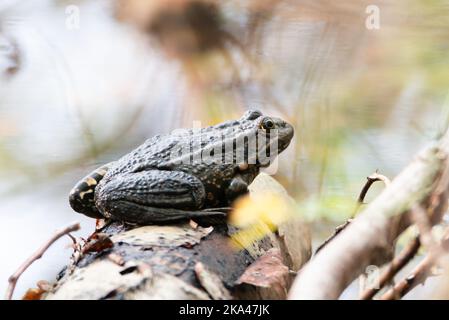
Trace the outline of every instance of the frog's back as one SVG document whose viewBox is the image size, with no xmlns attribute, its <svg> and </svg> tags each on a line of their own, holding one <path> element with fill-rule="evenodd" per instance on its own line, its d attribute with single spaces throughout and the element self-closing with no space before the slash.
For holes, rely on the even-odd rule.
<svg viewBox="0 0 449 320">
<path fill-rule="evenodd" d="M 114 163 L 105 177 L 106 181 L 110 177 L 126 173 L 155 169 L 166 170 L 179 170 L 192 173 L 200 171 L 197 163 L 191 161 L 194 157 L 193 153 L 203 150 L 210 145 L 218 143 L 222 143 L 226 140 L 233 139 L 241 133 L 249 129 L 252 125 L 250 121 L 244 121 L 232 120 L 217 125 L 199 129 L 181 129 L 165 135 L 157 135 L 147 140 L 141 145 Z M 200 146 L 201 144 L 201 149 L 194 149 Z"/>
<path fill-rule="evenodd" d="M 105 178 L 127 173 L 136 172 L 152 168 L 156 169 L 162 164 L 166 162 L 170 157 L 171 150 L 179 143 L 179 139 L 172 135 L 157 135 L 148 139 L 141 145 L 132 151 L 117 160 L 109 170 Z"/>
</svg>

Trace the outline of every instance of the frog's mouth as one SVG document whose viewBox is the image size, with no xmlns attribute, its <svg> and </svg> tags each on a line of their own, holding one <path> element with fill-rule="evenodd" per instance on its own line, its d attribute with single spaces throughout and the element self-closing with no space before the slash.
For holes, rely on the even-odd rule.
<svg viewBox="0 0 449 320">
<path fill-rule="evenodd" d="M 287 123 L 284 123 L 283 127 L 279 129 L 278 138 L 278 153 L 280 153 L 286 149 L 290 144 L 294 135 L 294 127 Z"/>
</svg>

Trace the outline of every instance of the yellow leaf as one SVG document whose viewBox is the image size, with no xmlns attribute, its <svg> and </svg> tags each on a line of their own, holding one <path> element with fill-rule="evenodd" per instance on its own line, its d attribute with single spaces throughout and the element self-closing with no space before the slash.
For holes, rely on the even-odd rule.
<svg viewBox="0 0 449 320">
<path fill-rule="evenodd" d="M 292 214 L 291 204 L 283 197 L 272 193 L 266 192 L 244 197 L 238 200 L 233 211 L 230 216 L 230 224 L 242 229 L 232 235 L 232 241 L 233 245 L 241 249 L 249 247 L 254 242 L 262 239 L 267 235 L 276 231 L 279 225 L 287 220 Z"/>
</svg>

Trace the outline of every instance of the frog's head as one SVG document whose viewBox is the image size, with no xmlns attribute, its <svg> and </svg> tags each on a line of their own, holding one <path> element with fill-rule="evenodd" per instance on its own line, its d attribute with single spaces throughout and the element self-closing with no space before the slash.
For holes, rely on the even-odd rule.
<svg viewBox="0 0 449 320">
<path fill-rule="evenodd" d="M 250 110 L 245 113 L 242 118 L 238 121 L 240 128 L 243 128 L 242 136 L 256 137 L 255 141 L 252 145 L 251 142 L 241 144 L 241 146 L 237 145 L 237 149 L 244 148 L 250 158 L 253 157 L 253 164 L 259 167 L 266 167 L 283 151 L 288 147 L 294 135 L 294 131 L 293 126 L 281 119 L 264 115 L 259 110 Z M 251 166 L 251 161 L 248 162 Z"/>
</svg>

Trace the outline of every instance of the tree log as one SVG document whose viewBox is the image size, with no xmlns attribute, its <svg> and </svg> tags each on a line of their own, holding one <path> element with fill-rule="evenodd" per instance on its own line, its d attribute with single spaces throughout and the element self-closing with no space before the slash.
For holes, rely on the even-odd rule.
<svg viewBox="0 0 449 320">
<path fill-rule="evenodd" d="M 295 220 L 288 228 L 280 226 L 281 238 L 274 233 L 269 234 L 249 248 L 242 250 L 235 249 L 230 240 L 230 236 L 238 230 L 228 225 L 201 227 L 192 222 L 183 224 L 164 226 L 131 226 L 117 222 L 112 222 L 98 230 L 75 252 L 71 263 L 62 272 L 51 290 L 43 295 L 42 299 L 234 299 L 260 298 L 285 299 L 290 283 L 290 269 L 299 269 L 310 256 L 311 249 L 310 238 L 307 227 L 301 220 Z M 261 174 L 253 183 L 251 192 L 265 191 L 276 192 L 286 197 L 285 190 L 271 177 Z M 252 277 L 256 268 L 269 272 L 273 276 L 261 279 Z M 291 259 L 285 263 L 282 258 L 293 254 L 299 258 Z M 290 248 L 291 252 L 285 252 L 286 248 Z"/>
</svg>

